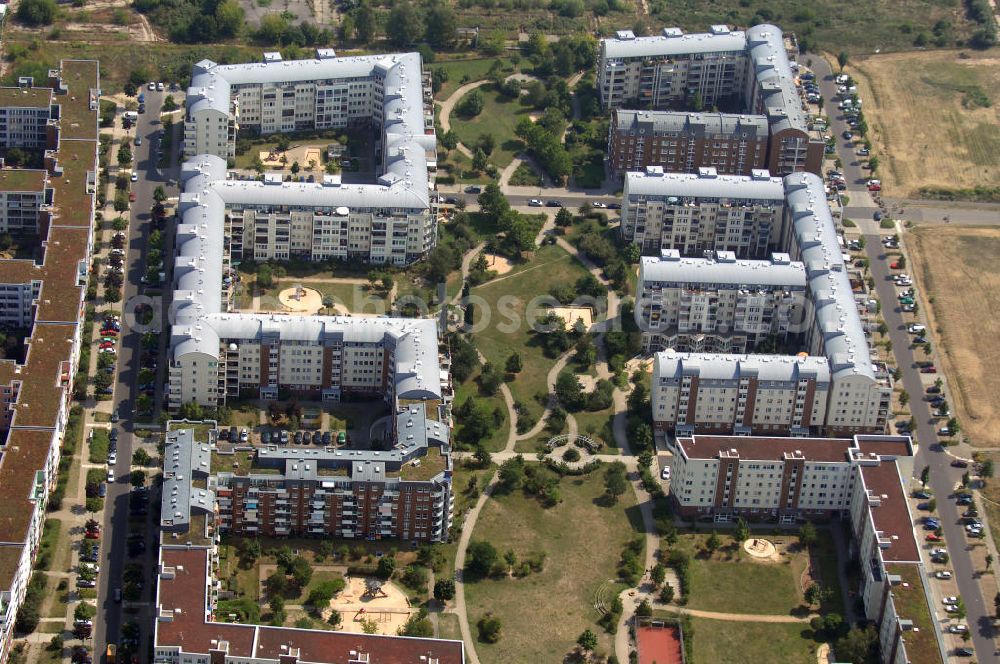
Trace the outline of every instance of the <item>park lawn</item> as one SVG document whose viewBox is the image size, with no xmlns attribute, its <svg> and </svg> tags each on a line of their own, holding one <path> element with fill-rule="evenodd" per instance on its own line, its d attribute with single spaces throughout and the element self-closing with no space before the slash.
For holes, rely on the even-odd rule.
<svg viewBox="0 0 1000 664">
<path fill-rule="evenodd" d="M 437 62 L 433 64 L 425 64 L 425 69 L 430 71 L 441 69 L 447 73 L 448 79 L 435 94 L 435 98 L 439 100 L 447 99 L 456 89 L 469 82 L 485 79 L 494 62 L 500 60 L 503 66 L 509 66 L 510 63 L 498 58 L 468 58 Z"/>
<path fill-rule="evenodd" d="M 614 439 L 613 428 L 614 406 L 600 411 L 582 411 L 573 413 L 580 434 L 592 437 L 595 441 L 599 440 L 604 443 L 604 447 L 600 450 L 600 454 L 617 454 L 619 450 Z"/>
<path fill-rule="evenodd" d="M 504 416 L 503 426 L 493 428 L 492 432 L 489 438 L 479 441 L 488 452 L 497 452 L 502 450 L 505 446 L 510 425 L 510 421 L 505 402 L 499 391 L 493 397 L 488 397 L 481 394 L 475 381 L 480 372 L 476 370 L 470 378 L 463 383 L 456 383 L 453 402 L 456 408 L 463 404 L 470 397 L 474 397 L 477 402 L 486 404 L 492 410 L 499 408 Z M 461 419 L 456 423 L 461 427 Z"/>
<path fill-rule="evenodd" d="M 758 655 L 767 653 L 763 660 L 785 664 L 815 664 L 818 644 L 811 638 L 811 631 L 807 624 L 736 622 L 698 618 L 692 618 L 690 623 L 693 634 L 685 633 L 684 638 L 692 640 L 691 649 L 693 655 L 688 664 L 740 664 L 758 659 Z"/>
<path fill-rule="evenodd" d="M 438 617 L 438 631 L 437 638 L 449 640 L 454 640 L 461 641 L 462 638 L 459 623 L 459 619 L 457 615 L 452 613 L 441 613 Z"/>
<path fill-rule="evenodd" d="M 457 105 L 451 116 L 451 127 L 461 142 L 474 152 L 479 136 L 483 134 L 492 134 L 496 142 L 496 147 L 488 157 L 488 161 L 501 169 L 507 166 L 524 145 L 513 131 L 522 117 L 528 117 L 531 109 L 520 104 L 518 100 L 505 98 L 488 84 L 477 89 L 483 95 L 485 103 L 482 112 L 474 118 L 465 118 L 458 111 L 461 101 Z M 474 90 L 466 94 L 474 94 Z"/>
<path fill-rule="evenodd" d="M 532 334 L 529 326 L 544 310 L 536 304 L 530 308 L 531 320 L 526 320 L 526 310 L 534 297 L 547 296 L 551 287 L 565 283 L 573 283 L 588 272 L 563 249 L 555 245 L 547 245 L 539 249 L 528 263 L 517 266 L 509 273 L 475 288 L 471 292 L 489 302 L 490 318 L 484 329 L 474 334 L 474 343 L 488 360 L 501 368 L 514 351 L 521 355 L 523 369 L 509 385 L 515 399 L 523 404 L 526 410 L 537 419 L 545 409 L 534 396 L 548 393 L 547 374 L 557 360 L 545 356 L 536 334 Z M 482 306 L 476 308 L 476 325 L 483 321 Z M 497 304 L 502 296 L 506 296 L 502 313 Z"/>
<path fill-rule="evenodd" d="M 636 533 L 625 511 L 634 505 L 633 493 L 627 492 L 614 507 L 601 507 L 594 503 L 604 492 L 602 472 L 587 476 L 562 478 L 559 488 L 563 501 L 551 509 L 543 509 L 535 498 L 526 497 L 522 492 L 496 496 L 486 503 L 471 539 L 489 541 L 502 553 L 512 549 L 521 557 L 534 551 L 544 551 L 547 557 L 543 570 L 520 579 L 510 578 L 482 580 L 466 584 L 466 599 L 470 623 L 474 626 L 486 612 L 493 612 L 502 622 L 502 636 L 497 644 L 476 643 L 476 649 L 482 664 L 497 664 L 501 662 L 559 662 L 572 650 L 580 633 L 588 628 L 599 635 L 601 653 L 613 652 L 613 638 L 598 625 L 599 614 L 594 607 L 596 593 L 617 577 L 616 568 L 622 548 Z"/>
<path fill-rule="evenodd" d="M 676 545 L 691 552 L 691 585 L 687 606 L 692 609 L 729 613 L 787 615 L 805 603 L 798 585 L 798 578 L 807 565 L 807 555 L 803 552 L 788 554 L 779 562 L 755 562 L 747 554 L 737 557 L 731 531 L 721 530 L 718 534 L 723 546 L 709 557 L 700 551 L 709 534 L 683 534 Z"/>
</svg>

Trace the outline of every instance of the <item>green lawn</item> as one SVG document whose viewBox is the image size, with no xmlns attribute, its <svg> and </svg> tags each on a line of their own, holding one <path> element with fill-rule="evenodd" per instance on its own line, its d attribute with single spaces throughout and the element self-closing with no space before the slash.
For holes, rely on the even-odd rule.
<svg viewBox="0 0 1000 664">
<path fill-rule="evenodd" d="M 425 64 L 425 68 L 430 71 L 441 69 L 448 73 L 448 80 L 444 82 L 439 91 L 435 94 L 435 98 L 440 100 L 447 99 L 455 90 L 463 85 L 463 79 L 467 82 L 477 81 L 486 78 L 490 69 L 498 58 L 471 58 L 467 59 L 438 62 L 430 65 Z"/>
<path fill-rule="evenodd" d="M 811 632 L 806 624 L 732 622 L 697 618 L 692 618 L 691 623 L 693 634 L 685 633 L 685 639 L 692 641 L 691 647 L 693 655 L 688 664 L 743 664 L 749 661 L 780 662 L 784 664 L 815 664 L 817 644 L 811 637 Z"/>
<path fill-rule="evenodd" d="M 490 303 L 490 321 L 486 328 L 474 334 L 474 343 L 488 360 L 502 367 L 513 352 L 519 352 L 524 369 L 509 385 L 516 400 L 522 402 L 528 411 L 537 418 L 541 415 L 544 406 L 535 399 L 536 394 L 547 393 L 546 375 L 556 360 L 545 356 L 534 334 L 530 333 L 529 325 L 543 310 L 533 306 L 530 312 L 532 320 L 525 320 L 526 310 L 534 297 L 548 294 L 550 288 L 563 283 L 572 283 L 587 273 L 585 269 L 563 249 L 550 244 L 539 249 L 530 262 L 516 266 L 512 272 L 471 290 L 473 294 L 483 298 Z M 502 310 L 496 305 L 502 296 L 507 296 Z M 482 311 L 476 311 L 477 325 L 482 319 Z"/>
<path fill-rule="evenodd" d="M 457 105 L 451 116 L 451 127 L 461 142 L 474 151 L 476 142 L 481 134 L 492 134 L 496 141 L 496 147 L 489 157 L 489 161 L 501 169 L 509 164 L 522 147 L 520 140 L 514 134 L 515 127 L 522 117 L 527 117 L 531 109 L 521 105 L 517 99 L 507 99 L 491 88 L 490 84 L 477 89 L 483 95 L 485 102 L 482 112 L 474 118 L 464 118 L 458 111 L 461 101 Z"/>
<path fill-rule="evenodd" d="M 504 413 L 504 422 L 502 426 L 494 428 L 489 438 L 484 439 L 480 442 L 487 451 L 494 452 L 502 450 L 506 444 L 510 423 L 507 413 L 506 405 L 502 396 L 498 391 L 496 395 L 488 397 L 481 394 L 475 380 L 480 373 L 476 371 L 465 383 L 455 383 L 455 392 L 454 403 L 456 408 L 462 404 L 471 396 L 478 402 L 486 404 L 491 410 L 498 408 Z M 456 423 L 461 427 L 461 420 Z"/>
<path fill-rule="evenodd" d="M 502 622 L 502 636 L 497 644 L 476 643 L 476 649 L 483 664 L 497 664 L 501 662 L 559 662 L 572 650 L 580 633 L 589 628 L 600 636 L 599 652 L 613 652 L 613 638 L 598 625 L 599 614 L 593 607 L 597 590 L 610 583 L 617 592 L 616 568 L 622 547 L 635 533 L 625 510 L 633 505 L 632 492 L 627 492 L 615 507 L 599 507 L 594 502 L 603 492 L 603 474 L 594 473 L 586 477 L 566 477 L 559 483 L 563 501 L 551 509 L 543 509 L 534 498 L 527 498 L 520 492 L 499 496 L 488 502 L 480 516 L 472 540 L 489 540 L 501 553 L 512 550 L 521 557 L 533 551 L 544 551 L 547 557 L 543 571 L 525 577 L 482 580 L 466 585 L 466 598 L 470 621 L 473 626 L 485 613 L 492 611 Z"/>
<path fill-rule="evenodd" d="M 461 635 L 458 616 L 454 614 L 443 613 L 438 615 L 438 638 L 454 640 L 461 640 Z"/>
<path fill-rule="evenodd" d="M 573 414 L 578 426 L 578 432 L 583 435 L 587 435 L 603 442 L 604 446 L 601 450 L 601 454 L 614 454 L 619 451 L 615 444 L 612 421 L 614 414 L 613 406 L 609 409 L 593 412 L 584 410 Z"/>
<path fill-rule="evenodd" d="M 698 552 L 709 535 L 699 534 L 684 534 L 676 545 L 691 552 L 691 585 L 687 607 L 694 609 L 718 612 L 757 614 L 787 615 L 804 603 L 798 584 L 798 578 L 807 565 L 807 555 L 803 552 L 782 556 L 781 562 L 761 562 L 752 560 L 748 555 L 737 556 L 730 531 L 719 531 L 723 547 L 710 557 Z"/>
</svg>

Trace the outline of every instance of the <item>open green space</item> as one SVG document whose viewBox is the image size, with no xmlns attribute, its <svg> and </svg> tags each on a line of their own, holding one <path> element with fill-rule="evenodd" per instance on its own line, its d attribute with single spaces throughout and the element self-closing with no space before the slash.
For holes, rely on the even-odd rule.
<svg viewBox="0 0 1000 664">
<path fill-rule="evenodd" d="M 688 607 L 705 611 L 752 614 L 787 615 L 805 603 L 798 579 L 809 563 L 806 551 L 789 552 L 778 561 L 760 561 L 739 550 L 731 535 L 732 531 L 719 531 L 722 546 L 710 555 L 704 548 L 710 534 L 683 534 L 675 546 L 687 551 L 691 556 Z M 792 537 L 778 537 L 776 541 L 791 541 Z M 781 544 L 776 545 L 783 551 Z"/>
<path fill-rule="evenodd" d="M 486 396 L 480 393 L 476 380 L 481 372 L 477 369 L 464 383 L 455 383 L 455 393 L 453 402 L 457 408 L 472 396 L 479 403 L 485 404 L 490 411 L 498 409 L 503 413 L 503 424 L 497 427 L 493 427 L 489 437 L 480 440 L 480 444 L 489 452 L 497 452 L 502 450 L 505 446 L 510 424 L 505 402 L 502 396 L 499 392 L 492 396 Z M 461 427 L 461 421 L 457 421 L 457 426 Z"/>
<path fill-rule="evenodd" d="M 546 245 L 537 250 L 531 260 L 516 266 L 513 271 L 472 290 L 472 294 L 484 298 L 489 304 L 489 320 L 484 329 L 473 334 L 474 342 L 487 360 L 502 368 L 508 357 L 515 352 L 521 354 L 523 369 L 509 385 L 516 401 L 521 402 L 528 413 L 537 419 L 545 408 L 535 396 L 547 394 L 547 374 L 557 359 L 545 356 L 538 334 L 533 333 L 530 326 L 536 318 L 544 314 L 544 309 L 532 302 L 533 298 L 547 295 L 551 287 L 567 284 L 573 284 L 588 272 L 571 255 L 557 245 Z M 476 325 L 483 323 L 485 314 L 476 307 Z"/>
<path fill-rule="evenodd" d="M 599 635 L 599 652 L 613 653 L 613 637 L 596 623 L 600 616 L 594 607 L 596 592 L 603 586 L 610 596 L 621 587 L 614 581 L 621 548 L 636 533 L 627 513 L 634 505 L 633 492 L 627 492 L 615 506 L 603 507 L 596 504 L 604 492 L 603 474 L 599 472 L 587 476 L 562 478 L 558 488 L 563 500 L 552 508 L 544 509 L 535 498 L 527 497 L 520 491 L 494 497 L 484 507 L 472 536 L 473 541 L 488 541 L 502 554 L 511 549 L 521 560 L 534 552 L 545 552 L 544 569 L 521 578 L 492 578 L 466 583 L 466 598 L 470 621 L 473 625 L 489 611 L 502 622 L 502 635 L 496 644 L 476 643 L 477 653 L 484 664 L 507 662 L 560 662 L 572 650 L 580 633 L 589 628 Z"/>
<path fill-rule="evenodd" d="M 448 80 L 443 83 L 435 95 L 436 99 L 447 99 L 456 89 L 469 82 L 484 79 L 496 61 L 506 64 L 502 59 L 494 58 L 469 58 L 438 62 L 429 65 L 425 65 L 426 69 L 432 71 L 440 69 L 447 73 Z"/>
<path fill-rule="evenodd" d="M 465 146 L 474 151 L 480 136 L 484 134 L 491 134 L 495 139 L 496 147 L 488 157 L 488 161 L 503 169 L 524 146 L 513 131 L 521 118 L 529 115 L 531 109 L 520 104 L 518 99 L 509 98 L 499 93 L 488 84 L 466 94 L 466 96 L 478 93 L 484 97 L 484 105 L 481 113 L 474 117 L 466 118 L 460 112 L 462 101 L 458 102 L 450 117 L 451 128 Z"/>
<path fill-rule="evenodd" d="M 685 634 L 685 638 L 692 640 L 691 649 L 693 656 L 688 664 L 743 664 L 749 661 L 759 661 L 780 662 L 784 664 L 815 664 L 818 644 L 812 639 L 812 633 L 807 624 L 734 622 L 699 618 L 692 618 L 691 623 L 693 634 Z"/>
<path fill-rule="evenodd" d="M 442 613 L 438 617 L 438 638 L 462 641 L 458 615 Z"/>
<path fill-rule="evenodd" d="M 920 32 L 933 37 L 933 29 L 938 20 L 947 20 L 950 26 L 946 31 L 945 46 L 955 46 L 955 39 L 967 36 L 973 26 L 964 17 L 964 12 L 956 11 L 959 3 L 936 0 L 845 0 L 835 3 L 814 3 L 801 0 L 771 0 L 767 3 L 751 2 L 744 0 L 712 0 L 707 2 L 650 0 L 648 24 L 653 31 L 665 25 L 681 27 L 689 32 L 705 32 L 708 27 L 721 21 L 730 25 L 749 26 L 765 22 L 779 25 L 786 34 L 795 32 L 803 51 L 824 50 L 835 53 L 844 50 L 850 53 L 863 53 L 911 50 Z"/>
</svg>

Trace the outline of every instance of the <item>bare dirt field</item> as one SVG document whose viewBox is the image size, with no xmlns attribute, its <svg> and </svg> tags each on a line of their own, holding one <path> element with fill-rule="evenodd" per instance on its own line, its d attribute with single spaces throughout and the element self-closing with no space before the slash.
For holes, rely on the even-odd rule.
<svg viewBox="0 0 1000 664">
<path fill-rule="evenodd" d="M 846 70 L 856 76 L 876 154 L 882 163 L 880 170 L 883 186 L 892 196 L 915 196 L 921 187 L 969 188 L 978 185 L 996 185 L 1000 175 L 1000 49 L 986 51 L 924 51 L 872 56 L 851 63 Z"/>
<path fill-rule="evenodd" d="M 950 388 L 949 401 L 970 443 L 977 447 L 1000 447 L 1000 411 L 997 406 L 1000 393 L 1000 347 L 996 344 L 1000 334 L 1000 306 L 995 295 L 1000 289 L 1000 229 L 957 227 L 919 227 L 907 237 L 914 265 L 918 267 L 915 277 L 927 303 L 933 298 L 928 315 L 939 355 L 943 352 L 942 362 Z"/>
</svg>

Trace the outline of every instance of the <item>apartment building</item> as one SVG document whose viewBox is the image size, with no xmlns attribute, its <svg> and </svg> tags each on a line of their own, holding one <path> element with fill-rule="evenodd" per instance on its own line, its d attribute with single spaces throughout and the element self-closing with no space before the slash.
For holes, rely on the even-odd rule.
<svg viewBox="0 0 1000 664">
<path fill-rule="evenodd" d="M 665 250 L 676 250 L 685 256 L 698 256 L 707 251 L 730 251 L 740 258 L 765 258 L 777 248 L 783 233 L 781 228 L 785 195 L 782 179 L 762 170 L 755 170 L 748 176 L 719 174 L 715 168 L 703 167 L 696 173 L 665 173 L 661 167 L 651 165 L 642 172 L 628 172 L 625 178 L 620 231 L 625 242 L 638 244 L 643 254 L 658 256 Z"/>
<path fill-rule="evenodd" d="M 52 201 L 52 189 L 47 186 L 47 172 L 42 170 L 0 169 L 0 233 L 6 232 L 16 235 L 40 235 L 41 226 L 47 223 Z"/>
<path fill-rule="evenodd" d="M 29 328 L 23 361 L 0 360 L 0 497 L 7 508 L 0 519 L 0 661 L 8 661 L 12 644 L 13 623 L 23 602 L 43 531 L 47 501 L 56 484 L 60 451 L 70 414 L 72 380 L 80 354 L 84 292 L 93 244 L 93 210 L 97 181 L 99 70 L 97 61 L 61 61 L 59 68 L 49 71 L 48 89 L 18 94 L 50 100 L 53 117 L 62 125 L 47 135 L 59 140 L 44 146 L 48 186 L 52 187 L 50 218 L 37 229 L 42 248 L 41 259 L 0 260 L 0 319 Z M 30 108 L 30 103 L 19 98 L 14 105 L 6 91 L 5 107 Z M 22 138 L 3 144 L 28 148 L 38 145 Z M 0 178 L 19 178 L 6 169 L 0 170 Z M 44 101 L 46 119 L 50 110 L 50 101 Z"/>
<path fill-rule="evenodd" d="M 645 352 L 661 351 L 669 348 L 680 351 L 734 353 L 747 352 L 766 340 L 793 343 L 801 334 L 807 310 L 805 269 L 803 263 L 791 261 L 787 254 L 774 253 L 769 260 L 738 260 L 733 252 L 717 251 L 704 258 L 682 258 L 678 250 L 663 250 L 660 257 L 642 257 L 633 318 L 641 330 Z"/>
<path fill-rule="evenodd" d="M 667 172 L 694 172 L 703 167 L 714 167 L 719 173 L 743 175 L 750 175 L 753 169 L 765 169 L 769 137 L 767 120 L 763 116 L 669 111 L 632 110 L 616 108 L 611 113 L 608 147 L 608 164 L 611 174 L 620 177 L 627 171 L 645 171 L 647 166 L 658 166 Z"/>
<path fill-rule="evenodd" d="M 726 25 L 715 25 L 708 33 L 686 34 L 678 28 L 666 28 L 658 36 L 638 37 L 630 30 L 619 31 L 614 38 L 600 40 L 596 83 L 602 106 L 607 109 L 626 108 L 658 110 L 700 110 L 715 107 L 759 116 L 768 126 L 766 168 L 779 176 L 800 171 L 821 172 L 824 145 L 822 137 L 811 132 L 796 85 L 796 75 L 788 56 L 781 30 L 774 25 L 758 25 L 746 31 L 731 31 Z M 738 116 L 728 116 L 728 122 L 735 122 Z M 613 161 L 613 168 L 620 171 L 619 164 Z"/>
<path fill-rule="evenodd" d="M 159 553 L 153 647 L 153 664 L 189 664 L 193 663 L 232 664 L 327 664 L 334 662 L 349 664 L 462 664 L 466 661 L 462 640 L 453 640 L 364 634 L 348 632 L 275 627 L 227 622 L 228 617 L 216 612 L 218 593 L 213 568 L 216 564 L 214 547 L 204 544 L 163 544 Z"/>
<path fill-rule="evenodd" d="M 21 77 L 18 87 L 0 87 L 0 148 L 50 149 L 58 140 L 58 103 L 52 88 L 44 87 L 35 88 L 31 77 Z"/>
<path fill-rule="evenodd" d="M 774 438 L 735 436 L 695 435 L 677 437 L 669 497 L 684 518 L 710 518 L 726 522 L 738 517 L 793 523 L 801 520 L 839 518 L 849 522 L 851 531 L 850 556 L 860 562 L 861 578 L 857 590 L 864 603 L 865 617 L 877 627 L 883 661 L 892 664 L 939 664 L 948 661 L 931 608 L 935 606 L 920 555 L 906 496 L 913 470 L 914 450 L 909 437 L 856 435 L 851 438 Z"/>
</svg>

